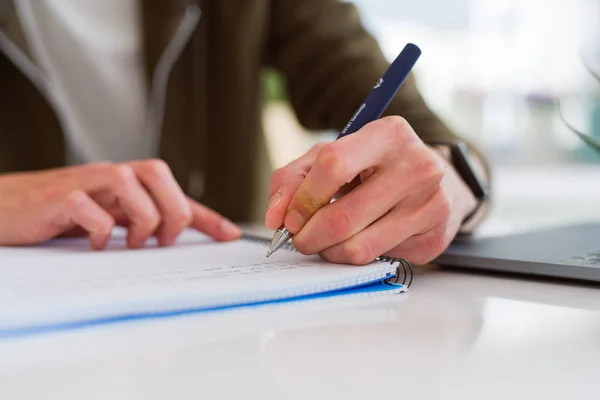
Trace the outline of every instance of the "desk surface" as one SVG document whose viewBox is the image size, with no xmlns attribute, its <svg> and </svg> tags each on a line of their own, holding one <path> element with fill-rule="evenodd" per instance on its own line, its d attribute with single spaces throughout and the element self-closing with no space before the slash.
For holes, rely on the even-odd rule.
<svg viewBox="0 0 600 400">
<path fill-rule="evenodd" d="M 0 344 L 0 399 L 90 399 L 235 398 L 288 399 L 367 399 L 376 395 L 424 399 L 532 399 L 597 398 L 600 370 L 600 298 L 598 288 L 571 284 L 521 280 L 500 276 L 486 276 L 429 269 L 419 273 L 410 294 L 370 301 L 324 302 L 274 306 L 105 327 Z"/>
<path fill-rule="evenodd" d="M 470 273 L 429 267 L 420 269 L 409 294 L 370 300 L 320 301 L 242 309 L 170 319 L 121 324 L 0 343 L 0 399 L 161 399 L 165 398 L 357 399 L 373 398 L 377 395 L 411 399 L 596 399 L 600 385 L 600 286 L 554 281 L 530 280 L 511 276 Z"/>
</svg>

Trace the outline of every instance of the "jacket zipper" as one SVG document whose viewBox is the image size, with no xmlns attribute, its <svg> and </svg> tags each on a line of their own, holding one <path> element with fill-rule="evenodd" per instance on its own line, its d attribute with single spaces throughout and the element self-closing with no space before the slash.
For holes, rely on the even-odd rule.
<svg viewBox="0 0 600 400">
<path fill-rule="evenodd" d="M 169 77 L 175 63 L 178 60 L 197 27 L 201 16 L 201 10 L 198 4 L 187 5 L 183 17 L 177 29 L 158 61 L 152 77 L 149 98 L 148 114 L 145 125 L 147 131 L 151 131 L 154 137 L 159 137 L 162 129 L 167 91 Z M 159 148 L 155 148 L 153 152 L 157 154 Z"/>
<path fill-rule="evenodd" d="M 157 137 L 161 133 L 165 107 L 168 79 L 175 63 L 179 58 L 197 26 L 201 15 L 201 10 L 198 4 L 187 5 L 183 17 L 176 31 L 160 57 L 152 76 L 145 130 L 151 130 Z M 63 131 L 65 126 L 56 98 L 48 88 L 46 78 L 40 68 L 32 62 L 24 52 L 10 40 L 6 34 L 0 28 L 0 48 L 8 58 L 33 84 L 54 110 Z"/>
</svg>

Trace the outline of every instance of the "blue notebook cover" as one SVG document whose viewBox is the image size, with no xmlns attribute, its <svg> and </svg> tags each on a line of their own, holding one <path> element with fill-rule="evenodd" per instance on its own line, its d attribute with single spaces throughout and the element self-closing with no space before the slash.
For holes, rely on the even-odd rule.
<svg viewBox="0 0 600 400">
<path fill-rule="evenodd" d="M 308 295 L 275 300 L 233 305 L 218 307 L 203 308 L 203 307 L 156 312 L 144 313 L 136 313 L 91 319 L 85 319 L 64 323 L 50 324 L 13 329 L 0 330 L 0 339 L 29 336 L 39 334 L 86 328 L 96 326 L 142 320 L 169 318 L 187 315 L 218 311 L 227 309 L 243 307 L 253 307 L 270 304 L 331 298 L 342 296 L 377 294 L 395 294 L 405 291 L 407 288 L 401 284 L 393 283 L 386 281 L 379 280 L 354 287 Z M 393 279 L 395 276 L 389 276 L 388 279 Z"/>
</svg>

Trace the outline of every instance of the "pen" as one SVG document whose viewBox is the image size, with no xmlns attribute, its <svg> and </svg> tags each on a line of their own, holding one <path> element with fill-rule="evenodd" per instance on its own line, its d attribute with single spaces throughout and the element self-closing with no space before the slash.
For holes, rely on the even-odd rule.
<svg viewBox="0 0 600 400">
<path fill-rule="evenodd" d="M 415 44 L 408 43 L 375 85 L 366 99 L 359 107 L 335 140 L 356 132 L 366 124 L 380 118 L 383 113 L 409 74 L 421 54 L 421 50 Z M 268 257 L 288 242 L 293 235 L 283 226 L 276 230 L 269 247 L 267 254 Z"/>
</svg>

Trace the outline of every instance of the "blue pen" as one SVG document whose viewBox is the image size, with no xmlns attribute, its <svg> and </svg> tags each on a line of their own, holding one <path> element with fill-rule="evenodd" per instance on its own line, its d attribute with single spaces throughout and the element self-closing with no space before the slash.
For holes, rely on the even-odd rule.
<svg viewBox="0 0 600 400">
<path fill-rule="evenodd" d="M 366 99 L 359 107 L 350 120 L 335 140 L 354 133 L 368 123 L 380 118 L 383 113 L 409 74 L 421 54 L 421 50 L 415 45 L 409 42 L 398 56 L 392 63 L 384 74 L 375 85 Z M 267 258 L 284 245 L 293 236 L 283 225 L 275 232 L 267 253 Z"/>
</svg>

